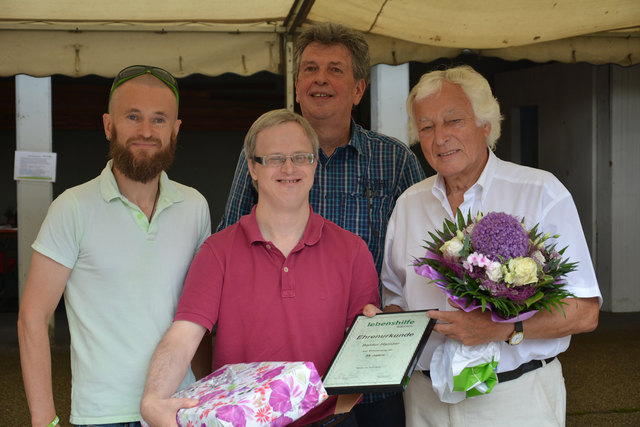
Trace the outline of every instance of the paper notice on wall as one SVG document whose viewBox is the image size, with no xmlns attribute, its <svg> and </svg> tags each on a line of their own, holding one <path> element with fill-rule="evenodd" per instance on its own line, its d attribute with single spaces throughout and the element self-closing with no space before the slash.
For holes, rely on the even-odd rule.
<svg viewBox="0 0 640 427">
<path fill-rule="evenodd" d="M 14 165 L 14 180 L 35 181 L 55 182 L 56 178 L 56 169 L 57 153 L 42 152 L 16 151 Z"/>
</svg>

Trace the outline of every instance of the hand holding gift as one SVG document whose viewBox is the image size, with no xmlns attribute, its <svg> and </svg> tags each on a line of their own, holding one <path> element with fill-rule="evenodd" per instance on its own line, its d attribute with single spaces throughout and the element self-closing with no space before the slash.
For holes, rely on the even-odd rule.
<svg viewBox="0 0 640 427">
<path fill-rule="evenodd" d="M 168 411 L 172 406 L 174 425 L 182 427 L 201 425 L 226 427 L 265 426 L 277 427 L 290 424 L 324 401 L 328 397 L 313 363 L 309 362 L 256 362 L 252 363 L 226 365 L 189 387 L 174 394 L 173 398 L 165 400 L 159 410 Z M 146 420 L 141 424 L 156 426 L 151 420 Z"/>
<path fill-rule="evenodd" d="M 176 414 L 181 408 L 189 408 L 199 405 L 198 399 L 184 398 L 172 398 L 165 399 L 155 396 L 149 395 L 144 397 L 141 403 L 145 414 L 149 414 L 146 419 L 142 420 L 142 425 L 153 427 L 177 427 Z"/>
</svg>

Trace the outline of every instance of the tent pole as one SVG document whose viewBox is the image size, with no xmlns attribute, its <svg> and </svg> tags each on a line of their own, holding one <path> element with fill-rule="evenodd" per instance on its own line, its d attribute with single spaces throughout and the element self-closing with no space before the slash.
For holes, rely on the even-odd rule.
<svg viewBox="0 0 640 427">
<path fill-rule="evenodd" d="M 291 111 L 294 111 L 294 92 L 293 69 L 293 41 L 291 37 L 292 36 L 288 36 L 285 45 L 285 67 L 286 89 L 286 108 Z"/>
</svg>

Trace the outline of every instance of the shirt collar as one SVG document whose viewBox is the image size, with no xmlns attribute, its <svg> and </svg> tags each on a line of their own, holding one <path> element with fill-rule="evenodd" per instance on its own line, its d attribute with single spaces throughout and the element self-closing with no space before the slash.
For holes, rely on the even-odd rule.
<svg viewBox="0 0 640 427">
<path fill-rule="evenodd" d="M 495 174 L 496 166 L 497 168 L 498 159 L 492 149 L 488 149 L 489 153 L 487 163 L 481 175 L 475 185 L 479 187 L 482 192 L 482 201 L 483 203 L 487 193 L 486 189 L 487 190 L 490 186 L 492 181 Z"/>
<path fill-rule="evenodd" d="M 350 126 L 351 132 L 350 139 L 347 145 L 354 147 L 360 154 L 365 149 L 365 145 L 366 141 L 361 137 L 362 133 L 362 127 L 359 125 L 351 117 L 351 128 Z"/>
<path fill-rule="evenodd" d="M 487 162 L 479 178 L 465 193 L 465 195 L 472 191 L 478 191 L 483 203 L 487 193 L 485 189 L 489 188 L 497 165 L 498 159 L 493 150 L 488 149 L 489 153 Z M 432 194 L 442 202 L 446 199 L 446 188 L 444 178 L 438 173 L 432 189 Z"/>
<path fill-rule="evenodd" d="M 112 170 L 113 165 L 113 161 L 111 158 L 101 173 L 99 179 L 101 194 L 106 203 L 118 198 L 126 200 L 119 190 L 115 177 Z M 158 201 L 158 206 L 171 204 L 181 202 L 184 198 L 180 191 L 169 179 L 166 172 L 162 171 L 160 177 L 160 193 Z"/>
<path fill-rule="evenodd" d="M 314 214 L 311 206 L 309 206 L 310 210 L 309 220 L 308 221 L 299 244 L 294 249 L 294 251 L 300 247 L 300 243 L 306 246 L 311 246 L 316 244 L 320 239 L 324 225 L 324 220 L 320 215 Z M 239 224 L 251 245 L 257 243 L 268 243 L 263 237 L 258 226 L 256 215 L 256 204 L 252 209 L 250 214 L 244 216 L 240 219 Z"/>
<path fill-rule="evenodd" d="M 348 143 L 335 149 L 334 153 L 344 150 L 354 150 L 360 154 L 361 154 L 365 146 L 366 141 L 362 137 L 362 127 L 359 125 L 351 117 L 350 132 L 350 138 Z M 325 161 L 330 158 L 327 157 L 325 152 L 320 148 L 321 154 L 321 160 Z"/>
</svg>

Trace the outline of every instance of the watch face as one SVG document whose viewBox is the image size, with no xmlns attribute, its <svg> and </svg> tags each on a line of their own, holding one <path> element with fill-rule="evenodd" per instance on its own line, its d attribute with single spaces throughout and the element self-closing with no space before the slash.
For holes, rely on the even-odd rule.
<svg viewBox="0 0 640 427">
<path fill-rule="evenodd" d="M 521 343 L 523 341 L 524 335 L 522 332 L 514 332 L 509 341 L 509 344 L 513 345 L 517 345 Z"/>
</svg>

